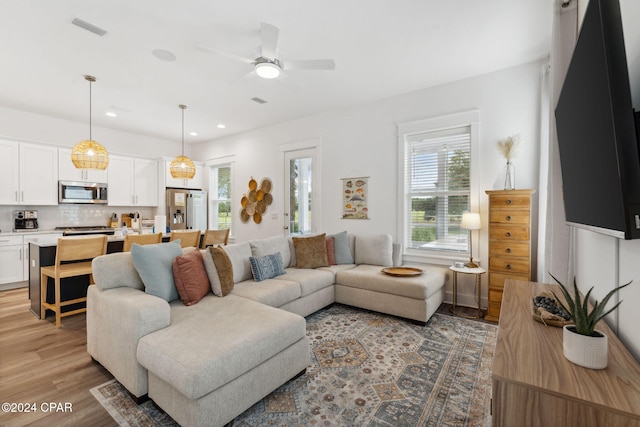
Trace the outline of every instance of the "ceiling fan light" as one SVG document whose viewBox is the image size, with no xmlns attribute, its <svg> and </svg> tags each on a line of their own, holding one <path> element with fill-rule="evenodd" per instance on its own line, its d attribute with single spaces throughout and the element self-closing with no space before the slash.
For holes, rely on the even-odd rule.
<svg viewBox="0 0 640 427">
<path fill-rule="evenodd" d="M 281 70 L 276 64 L 269 62 L 263 62 L 255 65 L 255 70 L 258 76 L 262 78 L 269 79 L 277 78 L 279 75 Z"/>
<path fill-rule="evenodd" d="M 105 148 L 97 142 L 92 140 L 85 140 L 73 146 L 71 157 L 72 162 L 77 169 L 95 169 L 102 170 L 106 169 L 109 163 L 109 155 Z"/>
<path fill-rule="evenodd" d="M 183 156 L 179 156 L 172 160 L 170 167 L 170 172 L 172 177 L 176 179 L 193 179 L 196 171 L 194 163 L 189 157 Z"/>
</svg>

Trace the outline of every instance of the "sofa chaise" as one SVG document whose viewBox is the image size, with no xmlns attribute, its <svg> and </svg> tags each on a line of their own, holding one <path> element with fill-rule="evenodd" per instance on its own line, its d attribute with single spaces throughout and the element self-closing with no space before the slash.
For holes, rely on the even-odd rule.
<svg viewBox="0 0 640 427">
<path fill-rule="evenodd" d="M 152 295 L 131 253 L 116 253 L 95 258 L 93 264 L 94 286 L 89 287 L 87 305 L 87 349 L 92 358 L 104 366 L 134 397 L 151 399 L 183 426 L 224 425 L 281 385 L 305 371 L 310 361 L 310 352 L 304 317 L 335 302 L 386 313 L 425 323 L 443 302 L 446 269 L 431 266 L 421 275 L 413 277 L 395 277 L 382 273 L 381 268 L 401 265 L 400 246 L 392 243 L 390 235 L 356 236 L 343 232 L 331 237 L 333 248 L 324 247 L 333 262 L 325 266 L 309 268 L 309 256 L 302 246 L 312 239 L 326 239 L 324 235 L 296 239 L 279 236 L 228 245 L 223 250 L 230 263 L 233 285 L 228 295 L 221 297 L 210 292 L 195 304 L 187 305 L 180 300 Z M 266 258 L 281 260 L 282 272 L 259 282 L 251 262 Z M 211 285 L 220 280 L 210 255 L 214 250 L 200 250 Z M 179 253 L 186 254 L 197 249 L 186 248 Z"/>
</svg>

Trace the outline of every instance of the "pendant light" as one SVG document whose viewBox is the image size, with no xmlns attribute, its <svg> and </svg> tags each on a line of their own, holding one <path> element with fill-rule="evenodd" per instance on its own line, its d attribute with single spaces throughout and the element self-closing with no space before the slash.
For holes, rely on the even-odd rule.
<svg viewBox="0 0 640 427">
<path fill-rule="evenodd" d="M 177 157 L 171 162 L 170 169 L 171 176 L 176 179 L 192 179 L 195 175 L 195 166 L 192 160 L 188 157 L 184 156 L 184 111 L 187 107 L 184 105 L 179 105 L 179 107 L 182 111 L 182 155 Z"/>
<path fill-rule="evenodd" d="M 109 155 L 105 148 L 97 142 L 92 140 L 91 125 L 91 117 L 92 113 L 91 108 L 92 100 L 91 95 L 91 83 L 97 81 L 95 77 L 88 75 L 83 76 L 89 83 L 89 139 L 81 142 L 75 145 L 72 150 L 71 159 L 75 167 L 79 169 L 97 169 L 102 170 L 106 169 L 109 163 Z"/>
</svg>

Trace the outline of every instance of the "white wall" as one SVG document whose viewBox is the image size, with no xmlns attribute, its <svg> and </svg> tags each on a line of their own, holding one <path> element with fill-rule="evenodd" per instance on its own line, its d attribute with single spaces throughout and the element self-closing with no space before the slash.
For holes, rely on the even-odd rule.
<svg viewBox="0 0 640 427">
<path fill-rule="evenodd" d="M 371 104 L 287 122 L 265 128 L 193 146 L 193 158 L 203 161 L 235 155 L 233 199 L 235 203 L 234 232 L 237 241 L 283 234 L 283 162 L 279 149 L 280 145 L 309 140 L 320 140 L 322 161 L 321 184 L 322 198 L 321 215 L 322 221 L 317 231 L 330 233 L 345 230 L 356 233 L 389 233 L 397 243 L 396 193 L 398 176 L 396 124 L 476 109 L 480 111 L 480 157 L 472 160 L 479 162 L 479 205 L 484 227 L 480 233 L 480 264 L 487 266 L 487 228 L 488 202 L 485 190 L 502 188 L 504 160 L 496 149 L 496 141 L 517 132 L 522 138 L 521 150 L 515 160 L 517 188 L 535 188 L 538 182 L 539 156 L 539 105 L 542 62 L 536 62 L 436 87 L 401 95 Z M 244 224 L 239 220 L 239 202 L 251 176 L 257 179 L 268 177 L 272 179 L 274 201 L 260 225 L 251 222 Z M 341 177 L 369 176 L 369 220 L 344 220 L 340 219 Z M 473 282 L 461 280 L 460 292 L 472 302 Z M 486 300 L 486 276 L 483 293 Z M 272 219 L 272 213 L 277 213 L 277 219 Z M 275 103 L 266 108 L 277 108 Z M 534 228 L 532 236 L 538 235 Z"/>
</svg>

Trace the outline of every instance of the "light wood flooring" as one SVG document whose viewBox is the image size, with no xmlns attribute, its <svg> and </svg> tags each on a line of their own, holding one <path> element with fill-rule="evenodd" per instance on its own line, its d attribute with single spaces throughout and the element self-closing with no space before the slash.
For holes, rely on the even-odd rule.
<svg viewBox="0 0 640 427">
<path fill-rule="evenodd" d="M 90 389 L 113 378 L 109 372 L 92 360 L 86 350 L 86 313 L 63 318 L 61 328 L 55 328 L 53 315 L 42 321 L 31 314 L 27 288 L 0 291 L 0 403 L 35 404 L 37 411 L 24 413 L 9 413 L 0 410 L 0 426 L 12 427 L 33 426 L 118 426 L 91 394 Z M 72 412 L 50 412 L 49 402 L 60 404 L 70 403 Z M 47 412 L 43 411 L 43 403 Z"/>
</svg>

